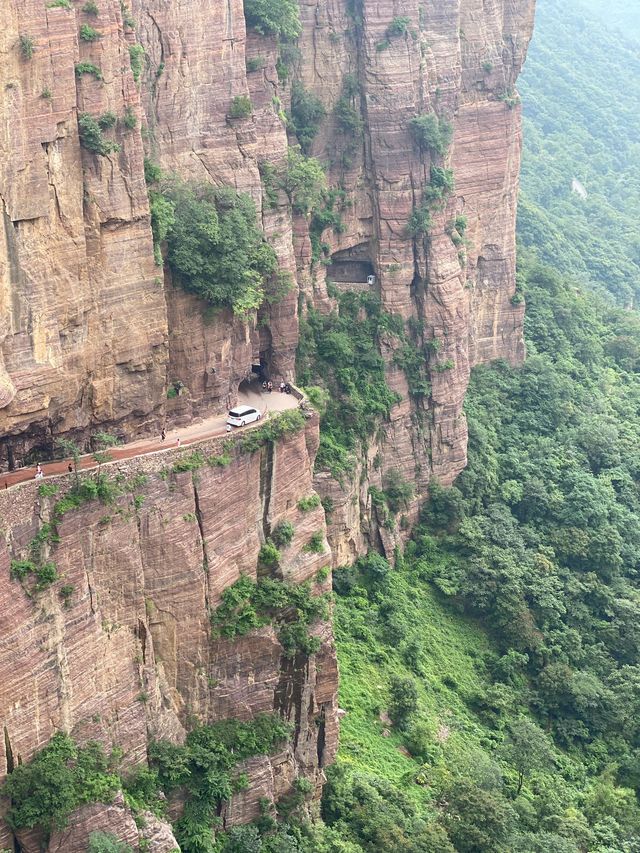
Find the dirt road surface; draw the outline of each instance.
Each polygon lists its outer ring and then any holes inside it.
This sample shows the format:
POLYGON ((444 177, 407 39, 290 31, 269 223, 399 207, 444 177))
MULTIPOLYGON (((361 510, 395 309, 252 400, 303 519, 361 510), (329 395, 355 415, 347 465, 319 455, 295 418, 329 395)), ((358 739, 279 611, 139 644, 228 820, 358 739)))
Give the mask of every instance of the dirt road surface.
MULTIPOLYGON (((141 439, 111 448, 107 451, 112 460, 126 459, 167 449, 174 449, 179 444, 184 447, 206 439, 226 435, 226 413, 194 422, 188 426, 167 432, 163 443, 160 436, 141 439)), ((285 410, 297 408, 299 402, 294 395, 275 391, 270 394, 253 390, 241 391, 238 396, 238 405, 249 405, 259 409, 265 417, 285 410)), ((35 478, 37 468, 33 466, 0 475, 0 488, 8 489, 15 485, 35 478)), ((70 459, 44 463, 41 467, 45 476, 68 473, 70 459)), ((98 468, 92 454, 82 455, 79 461, 79 470, 87 470, 98 468)), ((260 422, 255 422, 243 428, 234 428, 234 432, 259 426, 260 422)))

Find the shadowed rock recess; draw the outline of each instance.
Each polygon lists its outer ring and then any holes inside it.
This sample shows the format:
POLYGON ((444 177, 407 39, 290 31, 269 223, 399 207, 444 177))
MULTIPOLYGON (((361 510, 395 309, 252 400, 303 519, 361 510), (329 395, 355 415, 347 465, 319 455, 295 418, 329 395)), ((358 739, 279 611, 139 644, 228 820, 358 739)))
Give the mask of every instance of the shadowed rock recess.
MULTIPOLYGON (((279 522, 290 521, 296 530, 279 563, 278 579, 297 584, 309 581, 318 595, 331 587, 324 566, 344 564, 373 545, 390 555, 413 522, 432 478, 449 485, 465 466, 467 433, 462 407, 471 366, 499 357, 517 365, 524 358, 523 311, 515 280, 515 218, 521 143, 521 112, 515 86, 531 33, 535 0, 300 0, 301 31, 295 49, 246 26, 242 0, 148 0, 45 3, 41 0, 4 0, 0 9, 0 467, 49 454, 59 434, 82 441, 101 429, 132 437, 227 408, 259 358, 274 379, 295 380, 300 319, 310 310, 330 314, 341 291, 370 292, 405 328, 404 340, 421 354, 429 392, 414 394, 399 355, 400 337, 382 334, 378 343, 395 403, 344 478, 314 468, 319 432, 318 417, 252 451, 233 451, 228 463, 173 471, 179 451, 117 463, 123 482, 146 474, 108 505, 91 500, 63 513, 48 536, 54 506, 71 484, 62 479, 58 495, 41 495, 33 483, 0 495, 0 725, 0 777, 31 758, 58 730, 123 748, 125 768, 143 763, 152 737, 181 742, 193 724, 278 711, 295 726, 293 737, 279 754, 246 760, 249 788, 233 796, 221 815, 228 826, 256 818, 261 797, 278 801, 301 775, 312 781, 317 797, 337 746, 337 668, 330 622, 313 623, 320 651, 286 656, 272 623, 235 638, 212 639, 209 618, 223 591, 243 574, 256 578, 259 550, 279 522), (209 307, 155 263, 144 158, 186 181, 229 187, 252 196, 265 237, 295 286, 248 317, 209 307), (325 166, 328 187, 340 192, 340 226, 321 228, 277 179, 297 138, 289 114, 293 90, 321 100, 325 115, 303 149, 325 166), (411 485, 404 528, 393 532, 379 520, 369 494, 392 471, 411 485), (29 582, 11 578, 11 561, 33 557, 32 543, 41 530, 39 559, 54 562, 61 580, 28 596, 29 582), (80 141, 79 118, 101 118, 108 149, 100 153, 80 141), (439 143, 411 133, 411 119, 435 115, 439 143), (333 501, 327 529, 322 505, 302 511, 297 502, 316 493, 333 501), (235 116, 233 105, 251 100, 248 115, 235 116), (321 553, 307 547, 314 534, 322 540, 321 553), (179 397, 166 393, 173 382, 183 384, 179 397)), ((130 844, 147 834, 155 851, 177 846, 168 828, 151 820, 139 831, 122 800, 106 807, 85 806, 70 829, 52 834, 49 850, 84 850, 89 828, 115 831, 130 844)), ((0 848, 10 848, 15 838, 0 819, 0 848)), ((20 850, 37 851, 40 839, 25 833, 20 850)), ((209 442, 204 455, 224 451, 209 442)))

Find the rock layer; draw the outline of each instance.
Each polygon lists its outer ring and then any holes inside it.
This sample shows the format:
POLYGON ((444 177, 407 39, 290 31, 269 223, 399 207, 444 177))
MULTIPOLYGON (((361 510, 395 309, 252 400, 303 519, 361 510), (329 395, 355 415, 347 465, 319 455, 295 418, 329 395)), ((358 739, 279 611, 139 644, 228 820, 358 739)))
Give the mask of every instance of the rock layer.
MULTIPOLYGON (((110 474, 120 473, 130 489, 108 507, 95 500, 65 514, 57 527, 59 541, 48 546, 44 558, 54 561, 62 580, 48 590, 28 596, 10 576, 10 558, 28 556, 33 538, 51 514, 54 498, 39 498, 36 483, 27 483, 12 493, 0 493, 0 572, 3 604, 0 617, 0 706, 6 739, 0 747, 0 777, 19 761, 26 761, 60 728, 81 741, 94 739, 123 748, 125 768, 145 761, 148 736, 181 740, 192 723, 230 717, 248 719, 261 712, 276 710, 296 724, 294 740, 281 757, 250 763, 248 773, 255 771, 258 786, 229 805, 228 820, 236 823, 257 816, 258 791, 273 799, 284 794, 298 775, 304 775, 319 787, 337 746, 336 700, 337 670, 330 624, 318 624, 314 629, 322 641, 319 653, 287 660, 271 626, 236 640, 211 640, 209 612, 218 605, 222 591, 243 574, 256 578, 257 555, 266 531, 284 519, 294 522, 296 536, 283 554, 282 577, 296 584, 311 579, 330 561, 330 552, 308 553, 303 549, 313 533, 325 531, 323 509, 300 512, 297 501, 312 494, 312 468, 317 442, 317 422, 315 418, 300 432, 251 454, 237 452, 229 466, 200 468, 197 472, 163 473, 186 453, 176 450, 106 466, 110 474), (66 606, 59 594, 61 584, 74 587, 66 606)), ((199 447, 205 453, 220 453, 220 441, 199 447)), ((315 585, 317 593, 327 589, 328 578, 315 585)))
MULTIPOLYGON (((390 531, 372 508, 368 490, 393 469, 414 486, 406 511, 408 531, 433 478, 449 485, 466 463, 466 424, 462 407, 471 367, 494 357, 523 361, 522 307, 515 295, 515 217, 520 149, 520 112, 515 85, 531 32, 534 0, 301 0, 300 52, 284 75, 276 39, 246 30, 241 2, 134 0, 99 0, 99 17, 88 19, 79 0, 53 9, 41 0, 7 0, 0 10, 0 197, 3 219, 0 237, 0 466, 49 450, 61 432, 82 439, 97 428, 144 433, 166 419, 180 421, 232 404, 239 384, 259 359, 275 377, 294 378, 299 309, 332 310, 325 267, 312 261, 308 217, 294 213, 283 190, 268 198, 259 178, 262 163, 280 169, 295 138, 286 119, 293 79, 318 96, 328 111, 310 152, 327 165, 329 183, 346 193, 341 233, 323 232, 329 254, 370 264, 376 278, 372 289, 387 311, 399 315, 428 362, 432 390, 428 398, 414 399, 394 358, 396 339, 381 341, 388 383, 401 399, 342 485, 322 471, 311 482, 318 424, 279 442, 272 460, 261 454, 237 457, 228 468, 158 477, 156 457, 123 464, 123 474, 151 473, 137 503, 124 496, 113 509, 91 503, 64 517, 54 558, 74 591, 67 608, 52 589, 30 600, 9 577, 9 557, 22 554, 52 509, 31 484, 0 498, 2 607, 0 617, 0 715, 7 732, 0 774, 11 760, 27 760, 58 728, 122 745, 129 765, 144 761, 148 734, 181 739, 190 720, 251 715, 273 707, 297 722, 294 743, 280 755, 247 763, 254 785, 225 808, 228 824, 255 817, 259 796, 277 798, 300 772, 319 784, 336 747, 335 695, 337 674, 330 627, 316 626, 323 645, 313 660, 285 660, 271 627, 234 642, 209 640, 208 611, 242 571, 254 575, 258 549, 274 523, 289 519, 297 529, 282 574, 296 583, 312 577, 325 562, 346 563, 372 545, 391 555, 404 533, 390 531), (155 266, 143 169, 144 154, 181 179, 230 185, 254 198, 264 231, 295 287, 281 300, 247 321, 212 312, 155 266), (411 237, 406 226, 430 179, 431 165, 454 170, 455 190, 432 216, 425 239, 411 237), (407 129, 413 115, 434 111, 452 126, 452 144, 442 156, 418 151, 407 129), (334 556, 302 550, 311 533, 325 529, 321 507, 301 515, 296 502, 313 491, 333 499, 329 531, 334 556), (120 150, 101 157, 80 144, 78 115, 119 119, 105 134, 120 150), (345 91, 362 122, 362 133, 344 133, 334 109, 345 91), (254 112, 246 119, 229 118, 230 103, 237 95, 250 96, 254 112), (133 77, 129 50, 138 41, 145 51, 138 85, 133 77), (466 217, 464 241, 451 239, 454 217, 466 217), (78 37, 82 22, 100 30, 95 42, 78 37), (168 403, 167 387, 178 380, 187 390, 168 403)), ((11 843, 0 827, 0 848, 11 843)))

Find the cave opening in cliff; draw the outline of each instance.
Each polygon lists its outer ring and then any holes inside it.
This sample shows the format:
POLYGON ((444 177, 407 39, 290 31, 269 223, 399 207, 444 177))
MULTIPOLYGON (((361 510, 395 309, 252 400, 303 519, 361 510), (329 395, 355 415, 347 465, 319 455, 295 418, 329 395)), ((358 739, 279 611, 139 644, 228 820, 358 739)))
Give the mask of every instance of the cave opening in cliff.
POLYGON ((335 252, 331 257, 331 262, 327 268, 327 278, 337 284, 358 284, 365 285, 372 284, 375 280, 375 270, 370 255, 370 248, 368 243, 362 243, 348 249, 335 252))

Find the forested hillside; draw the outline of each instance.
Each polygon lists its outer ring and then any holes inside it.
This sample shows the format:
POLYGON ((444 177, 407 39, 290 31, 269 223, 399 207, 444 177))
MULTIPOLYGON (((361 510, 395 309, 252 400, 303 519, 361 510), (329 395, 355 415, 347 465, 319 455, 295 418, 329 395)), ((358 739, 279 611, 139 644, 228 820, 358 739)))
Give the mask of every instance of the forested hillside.
POLYGON ((578 0, 578 4, 583 6, 591 12, 594 16, 598 16, 609 29, 616 29, 620 32, 628 34, 634 33, 636 37, 640 35, 640 7, 625 0, 578 0))
POLYGON ((340 759, 325 797, 325 817, 364 850, 427 850, 552 852, 636 851, 640 832, 640 814, 634 790, 639 784, 640 608, 636 574, 640 563, 640 423, 640 323, 635 315, 576 292, 573 283, 548 268, 525 262, 521 274, 527 295, 528 362, 518 371, 499 363, 476 371, 467 405, 470 430, 470 465, 451 490, 436 489, 397 572, 375 555, 360 562, 357 574, 348 569, 336 573, 336 624, 345 711, 340 759))
POLYGON ((633 21, 638 21, 640 13, 634 4, 590 2, 591 12, 580 2, 564 3, 559 0, 540 0, 537 9, 536 30, 519 88, 524 104, 525 150, 523 160, 518 230, 522 243, 535 247, 542 259, 553 264, 560 271, 571 273, 578 282, 611 294, 622 304, 637 303, 640 280, 640 236, 637 229, 640 199, 640 41, 633 41, 633 21), (596 8, 613 21, 624 21, 624 36, 595 15, 596 8))

